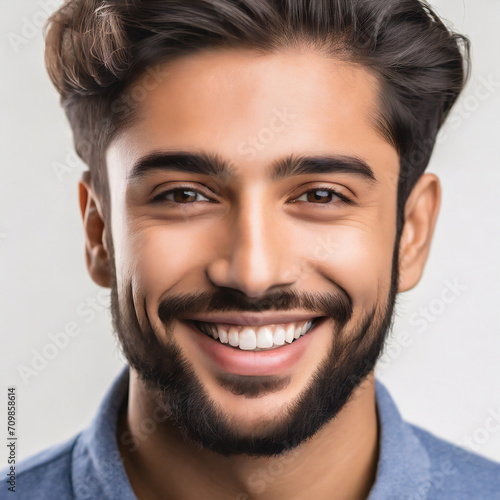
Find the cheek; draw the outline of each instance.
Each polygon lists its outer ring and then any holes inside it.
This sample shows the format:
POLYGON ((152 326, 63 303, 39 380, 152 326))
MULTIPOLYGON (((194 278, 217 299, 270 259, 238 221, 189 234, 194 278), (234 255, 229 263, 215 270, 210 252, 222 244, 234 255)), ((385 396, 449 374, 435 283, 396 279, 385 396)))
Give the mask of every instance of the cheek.
POLYGON ((329 240, 331 250, 323 252, 323 258, 315 260, 318 271, 333 283, 342 287, 350 295, 355 309, 365 309, 370 310, 377 301, 389 291, 392 265, 392 257, 394 245, 395 229, 389 226, 381 228, 380 219, 376 226, 354 226, 336 227, 326 236, 329 240))
POLYGON ((209 240, 205 238, 203 233, 196 231, 194 227, 183 227, 172 225, 160 224, 142 228, 129 233, 129 237, 124 245, 124 264, 136 288, 149 296, 158 298, 162 294, 181 284, 183 288, 194 288, 200 283, 194 283, 197 276, 195 270, 202 266, 201 258, 203 258, 201 249, 206 248, 209 240))

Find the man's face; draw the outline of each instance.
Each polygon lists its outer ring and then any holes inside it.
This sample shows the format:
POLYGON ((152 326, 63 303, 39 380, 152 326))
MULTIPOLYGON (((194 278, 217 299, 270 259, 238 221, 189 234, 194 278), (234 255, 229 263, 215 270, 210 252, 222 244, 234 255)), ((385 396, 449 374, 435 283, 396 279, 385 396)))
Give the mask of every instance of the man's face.
POLYGON ((142 382, 149 398, 167 410, 185 437, 225 455, 240 453, 271 455, 300 444, 338 414, 358 384, 374 366, 390 322, 397 288, 396 195, 399 160, 396 150, 380 136, 371 120, 376 113, 378 81, 365 69, 308 52, 292 52, 262 56, 243 50, 206 51, 168 63, 155 73, 161 78, 143 77, 129 93, 139 105, 140 120, 119 135, 107 149, 107 162, 111 196, 111 225, 114 268, 112 302, 114 324, 125 353, 142 382), (204 315, 239 313, 243 319, 246 312, 324 317, 309 333, 272 351, 284 359, 261 369, 257 365, 259 353, 234 347, 201 333, 189 320, 204 315), (224 162, 231 172, 221 176, 185 168, 195 163, 184 156, 159 159, 159 155, 172 152, 212 157, 224 162), (311 157, 322 162, 301 162, 315 170, 271 170, 277 166, 311 157), (344 158, 340 168, 330 168, 333 156, 344 158), (371 168, 371 176, 359 166, 359 159, 371 168))

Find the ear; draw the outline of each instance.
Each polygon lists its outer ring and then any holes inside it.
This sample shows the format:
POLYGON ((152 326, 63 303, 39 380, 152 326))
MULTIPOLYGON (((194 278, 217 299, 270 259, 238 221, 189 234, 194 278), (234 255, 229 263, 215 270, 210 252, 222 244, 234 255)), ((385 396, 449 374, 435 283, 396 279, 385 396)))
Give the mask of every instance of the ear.
POLYGON ((106 229, 103 216, 102 211, 98 205, 98 201, 91 188, 90 175, 90 171, 85 171, 79 183, 79 199, 85 234, 85 253, 87 269, 93 281, 97 284, 103 287, 111 288, 111 265, 109 251, 106 245, 106 229))
POLYGON ((398 292, 403 292, 409 290, 415 286, 421 278, 430 249, 433 234, 439 210, 441 198, 441 186, 437 176, 427 172, 421 176, 410 193, 405 206, 405 220, 400 241, 399 256, 399 281, 398 292))

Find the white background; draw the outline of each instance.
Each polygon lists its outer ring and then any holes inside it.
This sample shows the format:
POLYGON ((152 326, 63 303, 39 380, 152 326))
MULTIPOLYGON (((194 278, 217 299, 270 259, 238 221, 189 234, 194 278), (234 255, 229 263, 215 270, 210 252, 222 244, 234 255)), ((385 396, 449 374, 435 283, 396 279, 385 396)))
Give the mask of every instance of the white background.
MULTIPOLYGON (((109 311, 99 303, 108 303, 109 293, 91 282, 84 263, 84 241, 77 196, 77 184, 83 165, 74 158, 69 127, 43 66, 43 41, 40 26, 58 0, 0 1, 1 58, 0 107, 1 201, 0 224, 1 307, 0 332, 0 436, 6 435, 6 386, 17 385, 18 407, 18 457, 22 458, 73 435, 88 425, 108 387, 123 363, 112 333, 109 311), (20 366, 31 367, 34 356, 52 342, 50 336, 71 326, 73 321, 81 331, 25 384, 19 374, 20 366), (16 45, 16 36, 24 37, 24 42, 16 45), (68 171, 55 173, 63 166, 68 171)), ((441 133, 428 170, 440 176, 443 188, 442 207, 429 260, 422 280, 415 289, 398 297, 398 311, 391 343, 376 371, 391 392, 405 418, 454 443, 466 443, 480 454, 500 461, 500 235, 500 164, 499 118, 500 114, 500 2, 496 0, 439 0, 431 3, 448 24, 471 38, 473 49, 473 76, 441 133)), ((0 469, 6 464, 5 441, 2 436, 0 469)))

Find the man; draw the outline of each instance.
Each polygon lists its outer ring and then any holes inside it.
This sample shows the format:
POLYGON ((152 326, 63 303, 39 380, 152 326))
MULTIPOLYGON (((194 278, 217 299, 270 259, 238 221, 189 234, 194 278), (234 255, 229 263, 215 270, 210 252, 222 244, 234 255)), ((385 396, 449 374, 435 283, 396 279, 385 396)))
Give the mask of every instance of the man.
MULTIPOLYGON (((396 294, 413 288, 420 279, 429 251, 440 202, 440 185, 437 176, 425 172, 438 131, 466 83, 469 51, 468 39, 447 29, 428 5, 416 0, 158 0, 152 1, 76 0, 65 3, 50 19, 46 42, 46 65, 73 130, 76 150, 89 167, 80 181, 80 204, 85 228, 87 268, 95 283, 111 288, 113 325, 131 369, 119 375, 89 428, 68 441, 26 461, 17 470, 17 497, 44 499, 305 499, 459 499, 491 500, 500 498, 500 465, 448 443, 402 420, 387 390, 374 378, 373 369, 391 325, 396 294)), ((4 482, 0 498, 8 498, 4 482)))

